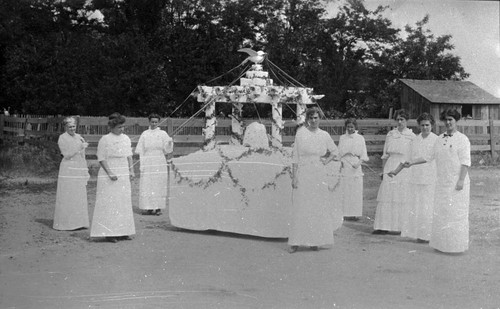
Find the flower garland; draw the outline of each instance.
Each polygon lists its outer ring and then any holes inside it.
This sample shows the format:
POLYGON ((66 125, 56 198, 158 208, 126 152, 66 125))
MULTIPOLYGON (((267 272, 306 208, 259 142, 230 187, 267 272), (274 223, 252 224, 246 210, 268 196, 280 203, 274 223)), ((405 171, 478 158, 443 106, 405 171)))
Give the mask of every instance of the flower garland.
POLYGON ((287 86, 263 85, 256 85, 244 85, 238 86, 234 85, 220 86, 198 86, 197 91, 193 92, 192 96, 196 97, 199 102, 206 102, 209 98, 213 98, 216 102, 224 102, 228 103, 232 102, 251 103, 271 103, 271 101, 277 101, 281 103, 292 104, 307 104, 314 103, 318 100, 324 97, 324 95, 314 95, 312 88, 293 87, 287 86))
POLYGON ((244 206, 248 206, 249 202, 249 199, 247 195, 246 194, 246 188, 243 187, 236 178, 232 175, 232 171, 231 170, 227 164, 224 164, 226 168, 226 171, 228 175, 231 180, 234 187, 239 189, 239 192, 241 196, 241 201, 246 205, 244 206))
MULTIPOLYGON (((183 175, 177 166, 172 162, 171 167, 178 184, 186 183, 191 187, 198 187, 205 189, 216 183, 221 181, 224 173, 228 176, 232 183, 233 187, 237 188, 240 194, 242 202, 247 206, 249 205, 249 198, 247 194, 247 189, 241 185, 238 179, 233 174, 229 164, 230 161, 237 161, 255 154, 261 154, 270 155, 279 152, 284 156, 288 156, 290 155, 279 148, 271 146, 271 150, 265 149, 248 149, 238 156, 233 158, 226 156, 220 147, 217 150, 222 160, 220 167, 213 175, 206 180, 202 179, 195 181, 183 175)), ((288 174, 291 178, 291 166, 285 166, 281 171, 277 173, 272 180, 264 184, 260 189, 263 190, 270 188, 276 188, 276 182, 280 177, 288 174)))
POLYGON ((205 181, 202 179, 198 181, 194 181, 188 177, 182 176, 181 172, 180 172, 178 167, 172 162, 171 165, 171 169, 174 174, 174 178, 178 178, 177 183, 180 184, 185 182, 191 187, 201 187, 204 189, 208 188, 210 185, 220 181, 222 177, 223 167, 220 168, 214 175, 210 177, 205 181))
POLYGON ((290 166, 287 166, 283 168, 282 171, 276 174, 273 180, 263 185, 262 190, 272 187, 274 188, 272 189, 276 189, 276 182, 280 176, 288 174, 291 178, 292 177, 291 170, 292 170, 290 166))

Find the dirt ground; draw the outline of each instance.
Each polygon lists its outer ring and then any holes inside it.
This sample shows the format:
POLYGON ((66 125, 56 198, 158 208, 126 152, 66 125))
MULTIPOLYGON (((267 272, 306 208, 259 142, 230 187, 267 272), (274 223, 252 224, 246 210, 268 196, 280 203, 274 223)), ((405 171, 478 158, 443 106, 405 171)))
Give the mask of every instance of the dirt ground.
MULTIPOLYGON (((345 222, 342 228, 336 231, 334 246, 317 252, 302 250, 294 254, 288 254, 286 239, 269 239, 214 231, 198 232, 177 229, 169 224, 168 213, 161 216, 144 216, 134 208, 137 233, 132 240, 113 243, 89 241, 89 230, 58 231, 51 229, 56 190, 56 179, 13 179, 0 181, 0 308, 322 308, 500 308, 500 168, 472 168, 471 173, 470 236, 470 250, 464 254, 454 255, 441 254, 423 244, 395 235, 371 235, 379 180, 374 172, 366 170, 364 216, 359 222, 345 222)), ((90 214, 95 201, 96 182, 94 178, 88 185, 90 214)), ((134 205, 137 205, 138 178, 134 182, 134 205)))

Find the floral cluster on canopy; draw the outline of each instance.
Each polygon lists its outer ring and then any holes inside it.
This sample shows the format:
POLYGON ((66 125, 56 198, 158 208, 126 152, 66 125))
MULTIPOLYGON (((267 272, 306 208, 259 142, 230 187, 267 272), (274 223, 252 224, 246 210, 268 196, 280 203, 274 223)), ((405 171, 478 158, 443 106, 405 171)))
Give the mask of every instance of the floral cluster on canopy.
POLYGON ((197 100, 200 102, 205 102, 209 100, 212 100, 216 102, 223 102, 230 103, 234 102, 245 103, 270 103, 301 104, 315 104, 317 100, 321 99, 324 95, 313 95, 313 88, 274 86, 266 86, 247 85, 243 86, 198 86, 198 91, 196 92, 197 100))

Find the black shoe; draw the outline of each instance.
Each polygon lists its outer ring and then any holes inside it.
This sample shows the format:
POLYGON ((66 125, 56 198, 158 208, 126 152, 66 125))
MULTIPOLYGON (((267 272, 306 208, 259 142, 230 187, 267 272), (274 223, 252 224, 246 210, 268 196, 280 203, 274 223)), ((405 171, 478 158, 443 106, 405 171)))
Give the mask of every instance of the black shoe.
POLYGON ((359 221, 359 217, 351 216, 347 216, 349 217, 344 217, 344 220, 347 221, 359 221))
POLYGON ((386 230, 374 230, 372 233, 372 234, 377 235, 384 235, 388 234, 388 231, 386 230))
POLYGON ((290 246, 290 249, 289 247, 288 251, 290 254, 292 253, 294 253, 298 250, 298 246, 290 246))

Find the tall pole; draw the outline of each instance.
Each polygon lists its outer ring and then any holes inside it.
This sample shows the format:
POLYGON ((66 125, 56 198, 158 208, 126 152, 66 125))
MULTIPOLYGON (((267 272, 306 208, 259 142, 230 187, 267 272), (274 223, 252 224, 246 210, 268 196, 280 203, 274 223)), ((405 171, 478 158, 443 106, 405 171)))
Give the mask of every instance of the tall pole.
POLYGON ((242 114, 242 110, 243 104, 239 102, 233 102, 232 105, 232 112, 231 116, 232 120, 231 126, 232 130, 231 141, 229 142, 233 145, 241 145, 243 140, 243 131, 242 114))
POLYGON ((205 128, 203 129, 204 141, 204 149, 205 151, 214 149, 216 144, 215 141, 215 130, 216 124, 215 105, 215 101, 212 97, 207 99, 211 101, 207 105, 205 109, 205 128))
POLYGON ((273 120, 271 129, 272 139, 271 144, 275 147, 281 148, 282 146, 282 131, 284 127, 284 124, 282 118, 282 105, 279 101, 278 103, 278 98, 273 98, 272 103, 271 101, 272 111, 272 116, 273 120))

